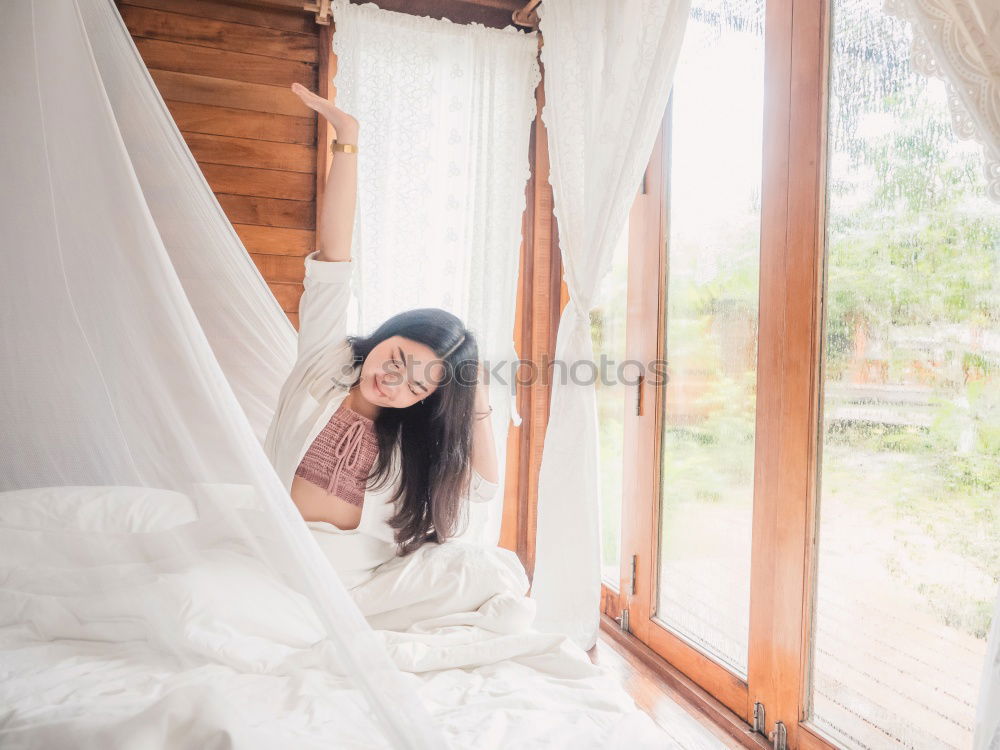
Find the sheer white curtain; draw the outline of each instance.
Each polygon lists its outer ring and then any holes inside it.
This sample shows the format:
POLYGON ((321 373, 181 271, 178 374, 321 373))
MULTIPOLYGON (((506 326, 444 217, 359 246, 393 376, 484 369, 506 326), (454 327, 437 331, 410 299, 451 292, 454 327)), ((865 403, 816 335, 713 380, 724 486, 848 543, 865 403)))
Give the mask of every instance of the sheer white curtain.
POLYGON ((987 653, 981 678, 980 689, 977 705, 976 718, 973 742, 973 750, 1000 750, 1000 589, 994 607, 992 624, 988 639, 987 653))
MULTIPOLYGON (((541 116, 548 130, 554 204, 569 300, 560 320, 555 357, 569 365, 580 360, 593 361, 589 317, 601 281, 610 268, 613 250, 620 236, 664 114, 688 16, 690 0, 625 0, 611 4, 602 0, 546 0, 539 7, 543 62, 546 73, 546 102, 541 116)), ((540 474, 535 568, 532 593, 538 604, 537 628, 568 633, 585 650, 595 643, 599 622, 600 577, 599 449, 595 386, 554 379, 540 474)))
MULTIPOLYGON (((1000 204, 1000 0, 886 0, 883 7, 886 13, 910 22, 913 33, 911 63, 915 70, 945 80, 953 127, 958 138, 972 139, 982 144, 988 196, 1000 204)), ((981 681, 973 746, 975 750, 1000 750, 1000 590, 998 590, 981 681)))
POLYGON ((309 664, 321 669, 325 683, 317 707, 341 713, 340 735, 374 747, 442 748, 443 737, 409 680, 400 673, 323 555, 263 452, 260 439, 294 355, 294 333, 230 226, 178 132, 112 0, 7 0, 0 8, 0 131, 4 136, 0 190, 0 313, 3 343, 0 376, 0 622, 3 627, 0 744, 24 747, 133 747, 141 734, 151 744, 167 747, 174 716, 184 716, 192 737, 215 738, 227 730, 261 746, 288 743, 297 729, 277 726, 284 739, 263 741, 262 716, 247 724, 239 699, 221 687, 232 674, 250 673, 275 682, 309 664), (138 674, 129 691, 121 680, 126 667, 138 674), (221 686, 209 696, 199 683, 221 686))
MULTIPOLYGON (((481 358, 492 364, 515 360, 513 333, 525 187, 530 174, 528 139, 536 110, 534 92, 540 80, 536 34, 522 32, 511 26, 499 29, 383 10, 372 3, 358 5, 339 0, 334 3, 333 49, 337 59, 335 83, 338 104, 360 120, 358 208, 353 240, 357 267, 353 329, 367 333, 396 312, 417 307, 442 307, 460 316, 477 335, 481 358)), ((510 387, 491 378, 494 428, 501 469, 501 499, 507 428, 514 413, 510 387)), ((472 507, 467 537, 493 546, 499 540, 502 501, 472 507)), ((509 384, 510 367, 501 371, 509 384)))

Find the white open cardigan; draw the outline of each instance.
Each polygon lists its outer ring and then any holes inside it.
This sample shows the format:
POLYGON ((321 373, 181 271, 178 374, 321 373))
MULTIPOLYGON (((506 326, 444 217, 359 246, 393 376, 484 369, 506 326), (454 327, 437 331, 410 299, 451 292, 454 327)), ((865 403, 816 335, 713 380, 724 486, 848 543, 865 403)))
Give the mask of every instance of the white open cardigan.
MULTIPOLYGON (((354 267, 354 261, 321 261, 316 250, 305 257, 304 291, 299 304, 299 329, 296 361, 280 392, 277 406, 265 438, 264 448, 286 489, 290 491, 295 471, 312 442, 345 398, 357 372, 346 336, 346 315, 351 295, 350 282, 354 267)), ((394 530, 387 524, 395 511, 391 498, 398 484, 398 447, 392 465, 396 479, 380 490, 366 490, 360 523, 356 529, 345 530, 325 522, 309 522, 327 556, 342 574, 360 574, 395 556, 394 530)), ((469 500, 486 503, 496 495, 498 484, 489 482, 473 469, 469 500)))

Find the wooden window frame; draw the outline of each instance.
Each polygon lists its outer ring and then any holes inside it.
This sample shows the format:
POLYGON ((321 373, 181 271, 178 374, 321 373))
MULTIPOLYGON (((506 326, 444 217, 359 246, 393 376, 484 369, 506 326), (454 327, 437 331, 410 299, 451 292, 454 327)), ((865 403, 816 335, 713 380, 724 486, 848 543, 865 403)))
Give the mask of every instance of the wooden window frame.
MULTIPOLYGON (((534 362, 551 361, 555 356, 556 335, 562 310, 568 300, 558 245, 558 230, 553 209, 554 201, 549 177, 550 169, 547 130, 541 116, 545 101, 545 83, 544 66, 539 58, 542 77, 536 91, 536 117, 532 124, 529 143, 529 180, 526 186, 526 208, 522 220, 522 243, 514 337, 515 348, 521 358, 534 362)), ((546 378, 538 378, 530 383, 517 383, 517 407, 523 423, 509 428, 504 505, 499 545, 517 552, 530 578, 534 573, 537 520, 538 483, 545 431, 548 422, 551 385, 546 378)), ((538 43, 539 53, 543 40, 539 34, 538 43)))
MULTIPOLYGON (((746 681, 653 619, 659 521, 660 427, 664 390, 647 381, 638 386, 641 414, 626 410, 624 443, 638 448, 626 454, 624 472, 622 528, 620 586, 602 585, 603 628, 628 608, 630 633, 621 635, 644 645, 718 703, 709 708, 749 746, 758 746, 751 729, 756 701, 765 707, 763 734, 770 737, 778 720, 785 726, 788 748, 835 748, 835 743, 807 724, 816 534, 817 474, 822 398, 822 303, 825 237, 826 104, 829 50, 829 0, 767 0, 765 24, 765 79, 757 395, 748 668, 746 681), (635 593, 630 592, 632 555, 636 556, 635 593)), ((668 268, 666 249, 669 224, 667 190, 670 110, 669 106, 640 190, 630 214, 628 356, 648 361, 663 357, 663 307, 668 268)))

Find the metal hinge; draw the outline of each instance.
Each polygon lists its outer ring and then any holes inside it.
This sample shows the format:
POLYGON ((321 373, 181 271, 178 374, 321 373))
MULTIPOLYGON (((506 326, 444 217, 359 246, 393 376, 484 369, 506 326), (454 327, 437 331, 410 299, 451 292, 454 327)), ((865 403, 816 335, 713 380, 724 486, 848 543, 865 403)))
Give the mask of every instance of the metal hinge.
MULTIPOLYGON (((630 563, 630 581, 628 591, 630 596, 636 595, 636 581, 637 559, 637 555, 632 555, 630 563)), ((619 625, 621 630, 627 632, 631 632, 629 626, 629 609, 626 607, 622 609, 620 616, 614 619, 619 625)))
POLYGON ((777 721, 773 730, 769 737, 773 746, 774 750, 787 750, 787 735, 785 726, 782 721, 777 721))
POLYGON ((620 616, 615 618, 615 620, 619 625, 621 630, 625 632, 630 632, 629 625, 629 610, 626 608, 621 611, 620 616))
MULTIPOLYGON (((780 721, 775 721, 774 730, 767 736, 771 743, 774 750, 787 750, 787 734, 785 725, 780 721)), ((766 731, 765 714, 764 704, 756 700, 753 707, 753 731, 760 734, 764 735, 766 731)))
POLYGON ((760 734, 765 734, 765 710, 763 704, 758 701, 754 703, 753 710, 753 731, 760 734))

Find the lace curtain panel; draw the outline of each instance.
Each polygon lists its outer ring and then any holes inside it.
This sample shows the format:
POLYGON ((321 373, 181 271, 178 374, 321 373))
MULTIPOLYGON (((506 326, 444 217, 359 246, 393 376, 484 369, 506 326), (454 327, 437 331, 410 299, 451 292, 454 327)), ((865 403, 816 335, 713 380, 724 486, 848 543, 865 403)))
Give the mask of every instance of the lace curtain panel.
MULTIPOLYGON (((555 358, 568 364, 594 360, 589 317, 601 281, 610 269, 613 250, 622 232, 664 115, 688 17, 690 0, 626 0, 614 4, 595 0, 547 0, 538 7, 544 43, 541 54, 546 73, 546 101, 541 116, 548 130, 552 188, 569 299, 558 328, 555 358)), ((538 604, 536 628, 568 633, 584 650, 595 644, 600 614, 601 559, 599 541, 599 449, 595 386, 553 377, 550 412, 540 469, 535 572, 532 593, 538 604)))
MULTIPOLYGON (((517 360, 512 342, 526 182, 530 176, 529 137, 536 110, 534 92, 539 83, 538 36, 509 27, 499 29, 383 10, 373 3, 353 4, 340 0, 334 2, 336 73, 334 81, 338 104, 360 121, 359 182, 353 254, 357 262, 355 301, 349 329, 368 333, 393 313, 416 307, 440 307, 459 315, 477 336, 481 358, 493 365, 517 360)), ((500 369, 508 386, 491 377, 492 416, 501 473, 498 497, 503 497, 503 470, 509 421, 520 421, 512 408, 510 366, 500 369)), ((494 546, 499 540, 502 502, 471 507, 467 537, 494 546)))
POLYGON ((983 145, 985 161, 984 166, 990 198, 1000 204, 1000 3, 995 0, 886 0, 884 6, 886 13, 910 22, 913 30, 912 64, 915 70, 945 80, 954 130, 959 138, 976 140, 983 145))

